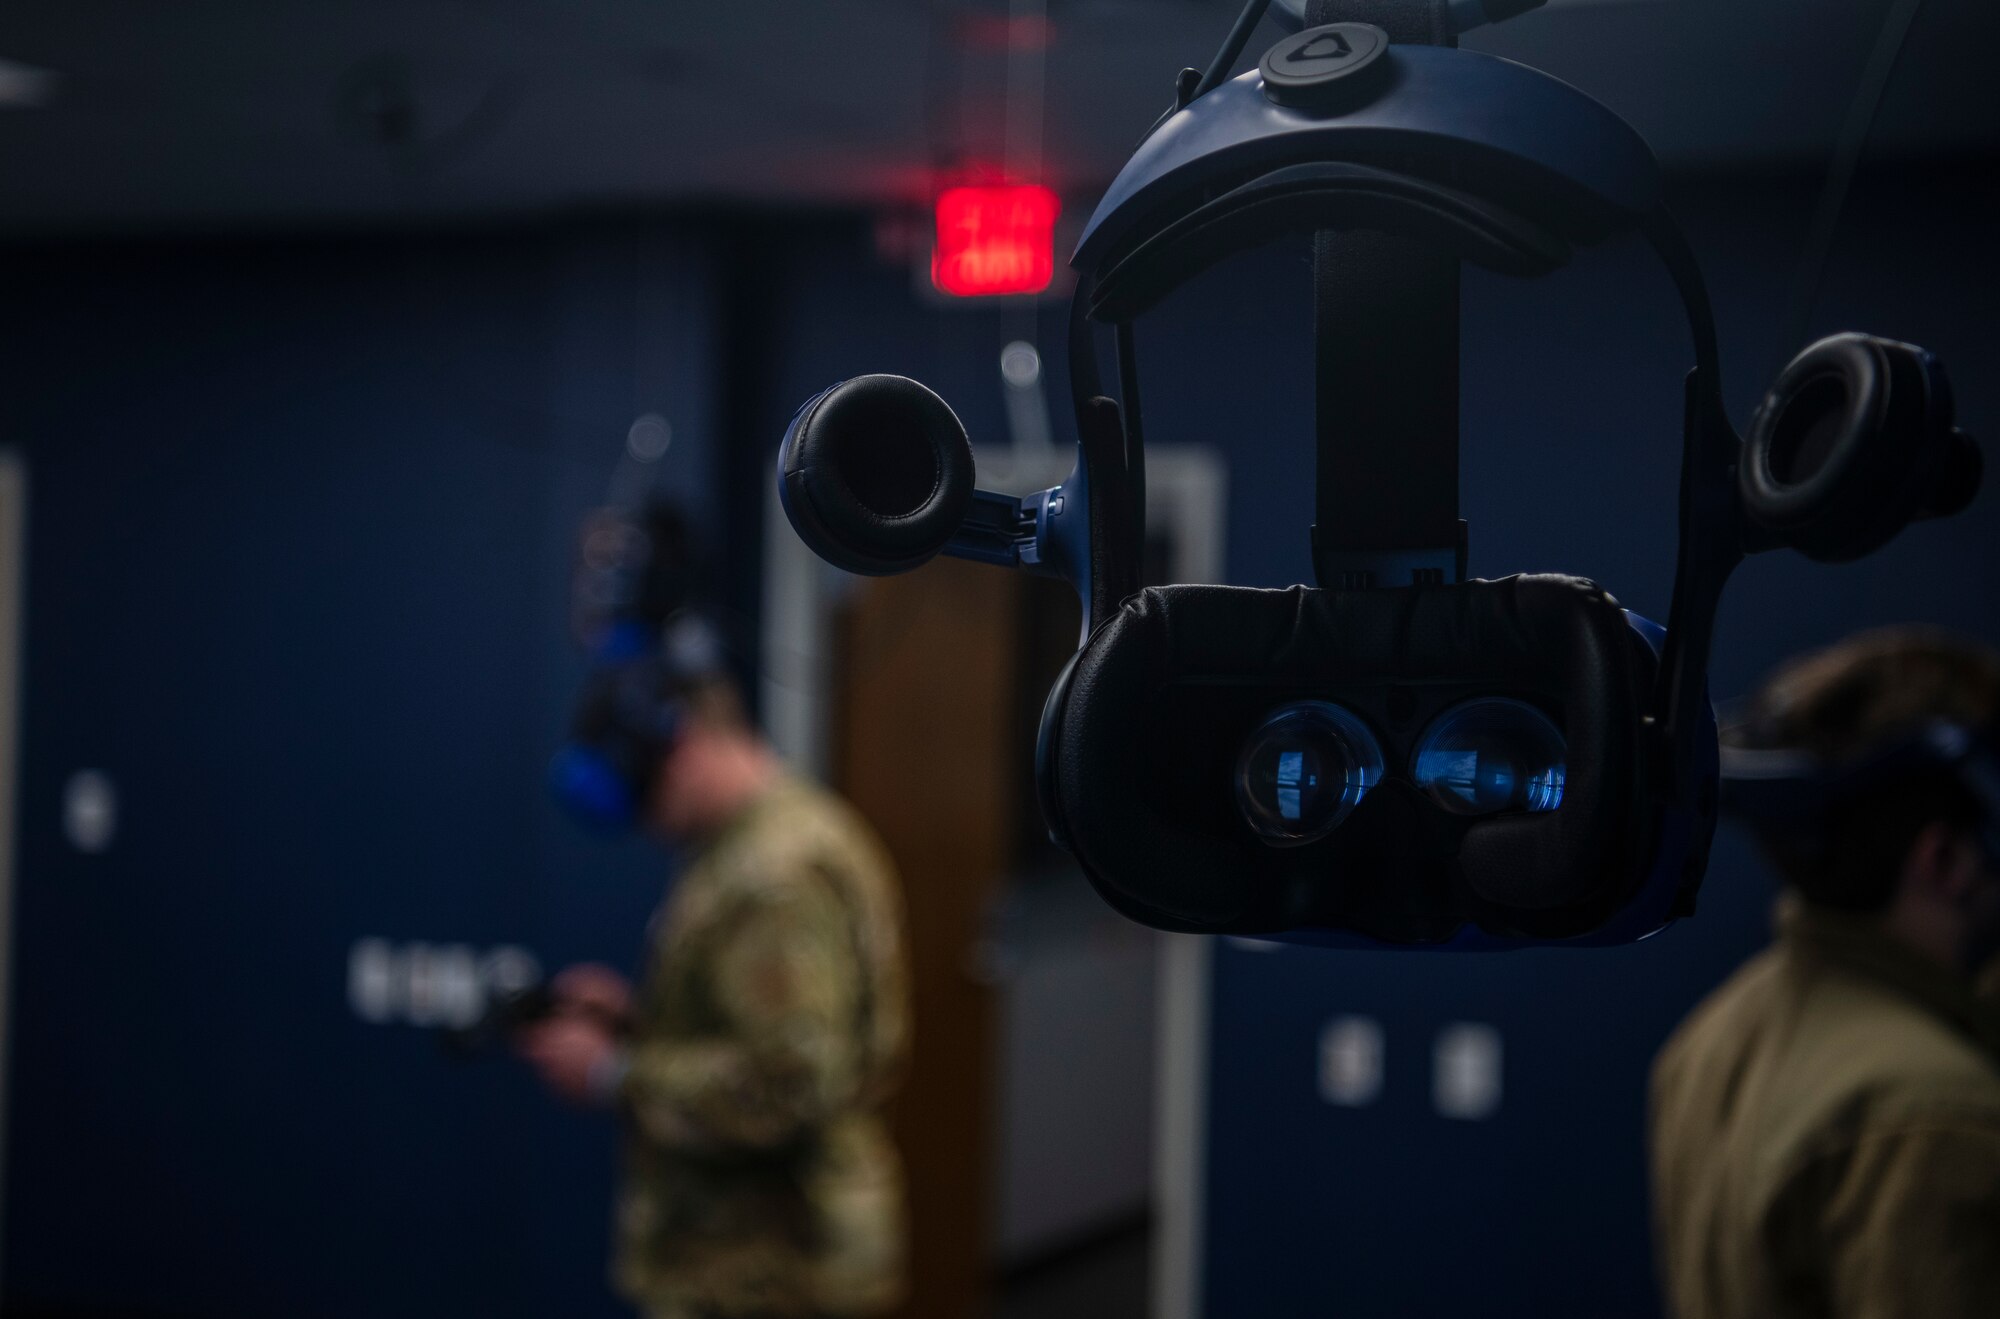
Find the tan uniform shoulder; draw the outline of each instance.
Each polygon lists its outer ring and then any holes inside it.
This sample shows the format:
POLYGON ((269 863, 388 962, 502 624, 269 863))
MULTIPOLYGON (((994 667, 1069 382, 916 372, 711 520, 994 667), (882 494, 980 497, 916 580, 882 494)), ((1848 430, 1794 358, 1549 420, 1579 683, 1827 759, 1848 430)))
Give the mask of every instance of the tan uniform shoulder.
POLYGON ((1774 994, 1775 984, 1782 974, 1777 950, 1767 950, 1752 958, 1701 1001, 1670 1035, 1655 1058, 1652 1070, 1652 1089, 1656 1106, 1684 1084, 1715 1079, 1715 1068, 1725 1065, 1724 1056, 1744 1053, 1774 994))
POLYGON ((1801 1079, 1820 1078, 1806 1098, 1817 1116, 1817 1140, 1839 1144, 1864 1129, 1871 1131, 1938 1120, 2000 1123, 2000 1065, 1977 1041, 1893 988, 1858 976, 1830 974, 1816 978, 1807 1012, 1810 1028, 1797 1032, 1789 1059, 1792 1072, 1801 1079))
POLYGON ((1748 1122, 1757 1135, 1737 1152, 1762 1170, 1751 1178, 1771 1190, 1802 1163, 1876 1133, 1937 1121, 2000 1125, 2000 1067, 1979 1043, 1894 986, 1836 968, 1803 963, 1780 948, 1761 953, 1702 1002, 1664 1046, 1654 1066, 1651 1089, 1655 1123, 1675 1130, 1683 1144, 1703 1145, 1722 1128, 1748 1122))

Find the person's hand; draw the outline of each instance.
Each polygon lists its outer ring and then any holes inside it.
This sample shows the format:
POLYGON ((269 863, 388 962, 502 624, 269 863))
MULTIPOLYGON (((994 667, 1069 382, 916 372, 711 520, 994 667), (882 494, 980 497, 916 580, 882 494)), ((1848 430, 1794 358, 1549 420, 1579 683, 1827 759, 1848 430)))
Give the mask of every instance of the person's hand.
POLYGON ((610 1022, 622 1021, 630 1015, 632 1002, 632 986, 624 976, 603 964, 588 963, 570 966, 556 975, 549 985, 560 1012, 594 1014, 610 1022))
POLYGON ((523 1029, 516 1037, 516 1050, 552 1092, 571 1103, 590 1104, 600 1099, 595 1086, 615 1060, 619 1047, 608 1024, 598 1016, 582 1013, 569 1013, 553 1016, 523 1029))

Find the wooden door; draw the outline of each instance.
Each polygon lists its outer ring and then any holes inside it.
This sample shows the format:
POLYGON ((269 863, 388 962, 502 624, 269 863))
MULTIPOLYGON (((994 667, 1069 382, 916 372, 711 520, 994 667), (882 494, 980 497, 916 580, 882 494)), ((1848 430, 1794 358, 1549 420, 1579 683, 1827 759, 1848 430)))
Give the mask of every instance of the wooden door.
POLYGON ((910 1319, 979 1319, 989 1308, 991 1213, 995 1198, 995 1007, 993 990, 978 974, 978 959, 986 918, 1010 859, 1018 810, 1020 640, 1017 616, 1022 582, 1015 573, 941 559, 912 574, 865 582, 842 612, 836 640, 833 775, 837 786, 880 831, 902 876, 907 909, 914 1006, 912 1064, 891 1116, 908 1171, 912 1258, 910 1319))

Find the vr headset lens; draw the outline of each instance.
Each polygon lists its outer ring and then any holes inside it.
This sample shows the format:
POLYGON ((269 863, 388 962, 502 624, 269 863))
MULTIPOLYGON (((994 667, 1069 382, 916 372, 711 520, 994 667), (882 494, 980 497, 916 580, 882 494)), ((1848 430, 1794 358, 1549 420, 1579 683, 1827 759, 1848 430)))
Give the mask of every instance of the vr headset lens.
MULTIPOLYGON (((1327 701, 1297 701, 1278 707, 1246 738, 1236 769, 1236 798, 1242 817, 1268 846, 1289 847, 1314 842, 1336 829, 1383 778, 1387 758, 1369 726, 1350 709, 1327 701)), ((1564 798, 1567 744, 1556 724, 1534 705, 1511 698, 1483 697, 1460 702, 1436 716, 1418 743, 1411 761, 1411 780, 1443 810, 1462 817, 1554 811, 1564 798)))
POLYGON ((1297 846, 1319 839, 1340 825, 1384 774, 1385 762, 1380 746, 1364 722, 1346 708, 1323 701, 1300 701, 1277 708, 1245 741, 1236 772, 1236 796, 1244 819, 1268 846, 1297 846))
POLYGON ((1459 815, 1487 815, 1506 811, 1541 812, 1556 810, 1563 798, 1567 743, 1555 724, 1541 711, 1522 701, 1503 698, 1479 698, 1454 706, 1437 717, 1420 741, 1414 759, 1413 776, 1419 788, 1443 809, 1459 815))

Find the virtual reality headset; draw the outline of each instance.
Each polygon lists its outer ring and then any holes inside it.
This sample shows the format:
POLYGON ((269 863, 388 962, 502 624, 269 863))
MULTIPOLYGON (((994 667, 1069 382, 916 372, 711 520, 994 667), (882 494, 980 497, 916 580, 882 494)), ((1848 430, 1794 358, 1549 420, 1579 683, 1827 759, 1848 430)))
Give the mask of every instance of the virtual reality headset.
POLYGON ((966 431, 945 401, 912 379, 871 375, 838 383, 803 404, 779 448, 778 492, 797 533, 826 560, 855 573, 902 573, 941 553, 1064 578, 1082 599, 1085 636, 1046 701, 1036 754, 1039 801, 1051 833, 1120 912, 1161 929, 1415 948, 1627 943, 1692 910, 1715 825, 1719 754, 1706 674, 1717 600, 1745 554, 1785 546, 1825 562, 1869 554, 1913 520, 1958 511, 1979 485, 1979 450, 1957 429, 1944 368, 1923 348, 1855 334, 1814 343, 1779 376, 1741 439, 1723 409, 1713 317, 1698 264, 1661 197, 1660 169, 1644 141, 1603 105, 1536 70, 1450 45, 1461 22, 1525 6, 1420 0, 1313 0, 1310 26, 1276 44, 1250 73, 1224 78, 1263 6, 1252 4, 1206 78, 1183 74, 1175 102, 1111 185, 1077 247, 1068 354, 1079 457, 1068 481, 1024 498, 979 490, 966 431), (1591 581, 1554 575, 1466 581, 1466 533, 1457 511, 1458 275, 1461 261, 1522 278, 1557 272, 1575 252, 1625 234, 1648 241, 1680 292, 1690 329, 1675 591, 1664 628, 1630 613, 1591 581), (1300 231, 1314 234, 1317 335, 1315 586, 1273 591, 1191 584, 1140 588, 1145 460, 1133 321, 1227 254, 1300 231), (1096 326, 1113 329, 1118 400, 1101 388, 1096 326))
POLYGON ((1723 812, 1750 823, 1798 838, 1817 839, 1825 835, 1837 813, 1865 809, 1871 796, 1899 784, 1941 773, 1957 784, 1978 808, 1980 842, 1989 857, 2000 866, 2000 728, 1976 729, 1951 720, 1931 720, 1850 763, 1827 763, 1803 749, 1724 744, 1721 754, 1723 812))
POLYGON ((685 724, 684 692, 699 680, 726 672, 728 662, 716 628, 694 605, 699 566, 693 533, 677 506, 656 498, 631 505, 614 504, 591 511, 582 524, 572 588, 571 622, 592 663, 574 706, 569 737, 550 762, 550 784, 559 801, 577 817, 595 826, 620 829, 635 824, 664 757, 685 724))

